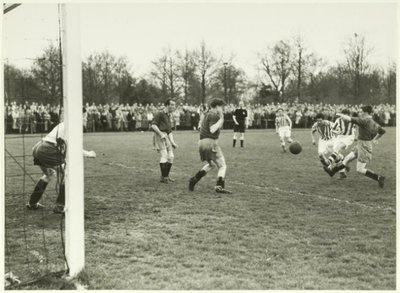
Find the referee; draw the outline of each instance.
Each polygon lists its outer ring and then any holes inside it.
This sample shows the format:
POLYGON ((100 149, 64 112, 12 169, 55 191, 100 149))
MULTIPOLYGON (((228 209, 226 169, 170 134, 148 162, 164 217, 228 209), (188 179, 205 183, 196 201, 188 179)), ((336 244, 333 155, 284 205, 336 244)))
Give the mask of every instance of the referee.
POLYGON ((240 133, 240 146, 243 147, 244 143, 244 135, 246 123, 246 119, 248 115, 247 111, 244 107, 244 102, 240 100, 239 104, 239 108, 238 108, 234 111, 233 118, 234 123, 235 123, 233 131, 234 131, 233 140, 233 147, 235 147, 238 133, 240 133))

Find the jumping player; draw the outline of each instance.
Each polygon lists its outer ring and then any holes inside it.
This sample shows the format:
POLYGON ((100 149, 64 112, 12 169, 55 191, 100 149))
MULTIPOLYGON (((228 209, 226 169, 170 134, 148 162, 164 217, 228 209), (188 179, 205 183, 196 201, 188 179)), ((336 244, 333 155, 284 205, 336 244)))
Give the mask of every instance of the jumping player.
POLYGON ((244 145, 244 136, 246 125, 246 119, 248 115, 247 111, 244 107, 244 102, 240 100, 239 104, 239 108, 238 108, 234 111, 233 118, 234 123, 235 123, 233 131, 234 131, 233 140, 233 147, 235 147, 238 133, 240 133, 240 146, 243 147, 244 145))
POLYGON ((278 108, 276 115, 275 121, 276 133, 279 135, 282 149, 283 152, 286 152, 285 141, 285 139, 288 143, 292 143, 291 134, 292 122, 288 115, 284 112, 282 108, 278 108))
POLYGON ((362 113, 360 117, 351 117, 347 115, 339 113, 337 115, 341 117, 343 120, 352 122, 358 126, 358 135, 357 146, 345 158, 342 164, 335 168, 328 169, 328 173, 332 176, 338 171, 346 167, 351 160, 357 159, 357 171, 365 176, 377 181, 380 187, 383 188, 384 186, 385 177, 377 174, 371 170, 366 169, 366 165, 371 161, 372 155, 373 145, 377 143, 378 140, 386 131, 377 123, 373 119, 371 115, 373 111, 371 106, 367 105, 362 107, 362 113))
POLYGON ((219 99, 212 100, 210 105, 211 109, 205 115, 200 130, 200 139, 198 143, 201 162, 207 162, 202 169, 197 172, 189 181, 189 190, 193 191, 196 184, 203 177, 213 168, 214 164, 218 167, 218 176, 215 188, 216 193, 220 193, 231 194, 231 192, 225 189, 225 179, 226 169, 227 169, 224 156, 218 142, 220 131, 224 121, 222 107, 225 103, 223 100, 219 99))
POLYGON ((151 127, 155 134, 153 138, 157 149, 161 155, 160 162, 161 177, 160 182, 165 183, 174 182, 174 180, 170 178, 169 174, 173 163, 174 157, 173 148, 177 148, 178 146, 175 142, 173 137, 171 123, 171 115, 175 109, 175 101, 168 99, 165 103, 165 108, 161 111, 155 114, 151 127))

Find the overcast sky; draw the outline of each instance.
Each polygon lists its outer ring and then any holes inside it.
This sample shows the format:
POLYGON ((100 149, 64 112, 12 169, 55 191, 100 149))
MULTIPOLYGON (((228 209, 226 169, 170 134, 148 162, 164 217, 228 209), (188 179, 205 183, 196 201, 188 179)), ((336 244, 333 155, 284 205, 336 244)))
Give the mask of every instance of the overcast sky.
MULTIPOLYGON (((244 69, 249 76, 256 76, 257 54, 281 39, 287 39, 299 33, 305 40, 308 48, 320 57, 327 59, 331 65, 344 58, 343 47, 346 41, 356 33, 365 36, 368 45, 374 48, 368 60, 373 64, 385 66, 391 61, 396 60, 396 20, 397 8, 395 3, 318 4, 314 3, 296 3, 278 4, 255 2, 251 4, 243 3, 191 3, 153 3, 145 4, 135 3, 101 4, 97 3, 81 4, 81 21, 82 57, 86 58, 89 54, 106 50, 117 56, 126 55, 130 63, 135 77, 149 72, 152 60, 161 55, 163 47, 182 50, 198 48, 202 40, 217 55, 227 59, 231 55, 235 56, 234 63, 244 69)), ((32 62, 29 58, 36 58, 51 41, 56 42, 58 37, 58 6, 54 4, 30 4, 26 3, 5 15, 3 19, 3 61, 6 57, 11 64, 27 67, 32 62)))

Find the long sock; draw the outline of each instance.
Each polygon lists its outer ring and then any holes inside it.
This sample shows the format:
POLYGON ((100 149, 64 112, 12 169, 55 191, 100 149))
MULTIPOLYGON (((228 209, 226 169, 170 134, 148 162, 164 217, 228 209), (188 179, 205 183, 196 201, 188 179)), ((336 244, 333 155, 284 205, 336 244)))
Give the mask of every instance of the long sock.
POLYGON ((320 160, 323 166, 329 166, 329 162, 325 157, 324 155, 319 155, 320 160))
POLYGON ((240 141, 240 146, 243 147, 244 145, 244 140, 242 138, 240 141))
POLYGON ((217 182, 217 183, 216 185, 221 187, 224 188, 225 186, 225 182, 223 177, 218 177, 217 182))
POLYGON ((343 155, 340 154, 336 152, 335 152, 331 154, 328 160, 331 163, 329 164, 338 163, 342 160, 343 160, 343 155))
POLYGON ((342 163, 341 163, 337 165, 332 168, 332 171, 335 173, 341 170, 345 169, 345 165, 342 163))
POLYGON ((41 198, 48 184, 48 183, 41 179, 37 182, 37 183, 30 197, 30 199, 29 204, 32 206, 37 204, 41 198))
POLYGON ((65 205, 65 184, 60 184, 58 197, 57 198, 56 203, 61 205, 65 205))
POLYGON ((200 179, 201 181, 201 178, 205 176, 207 173, 205 170, 202 170, 198 171, 194 177, 196 180, 197 183, 200 179))
POLYGON ((172 163, 168 162, 164 164, 166 164, 166 177, 168 177, 172 166, 172 163))
POLYGON ((161 176, 163 177, 167 177, 166 172, 166 163, 160 163, 161 176))
POLYGON ((379 177, 380 176, 372 171, 368 170, 367 170, 365 174, 365 176, 366 176, 374 180, 378 181, 379 177))
POLYGON ((236 139, 233 139, 233 147, 235 147, 236 143, 236 139))

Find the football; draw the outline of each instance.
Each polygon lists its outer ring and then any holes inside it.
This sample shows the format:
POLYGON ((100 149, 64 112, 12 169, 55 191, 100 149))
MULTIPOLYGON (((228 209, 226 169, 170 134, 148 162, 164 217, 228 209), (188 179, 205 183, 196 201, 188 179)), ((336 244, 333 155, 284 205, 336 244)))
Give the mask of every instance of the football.
POLYGON ((300 143, 296 141, 294 141, 290 144, 289 149, 292 154, 298 154, 302 151, 302 147, 300 143))

